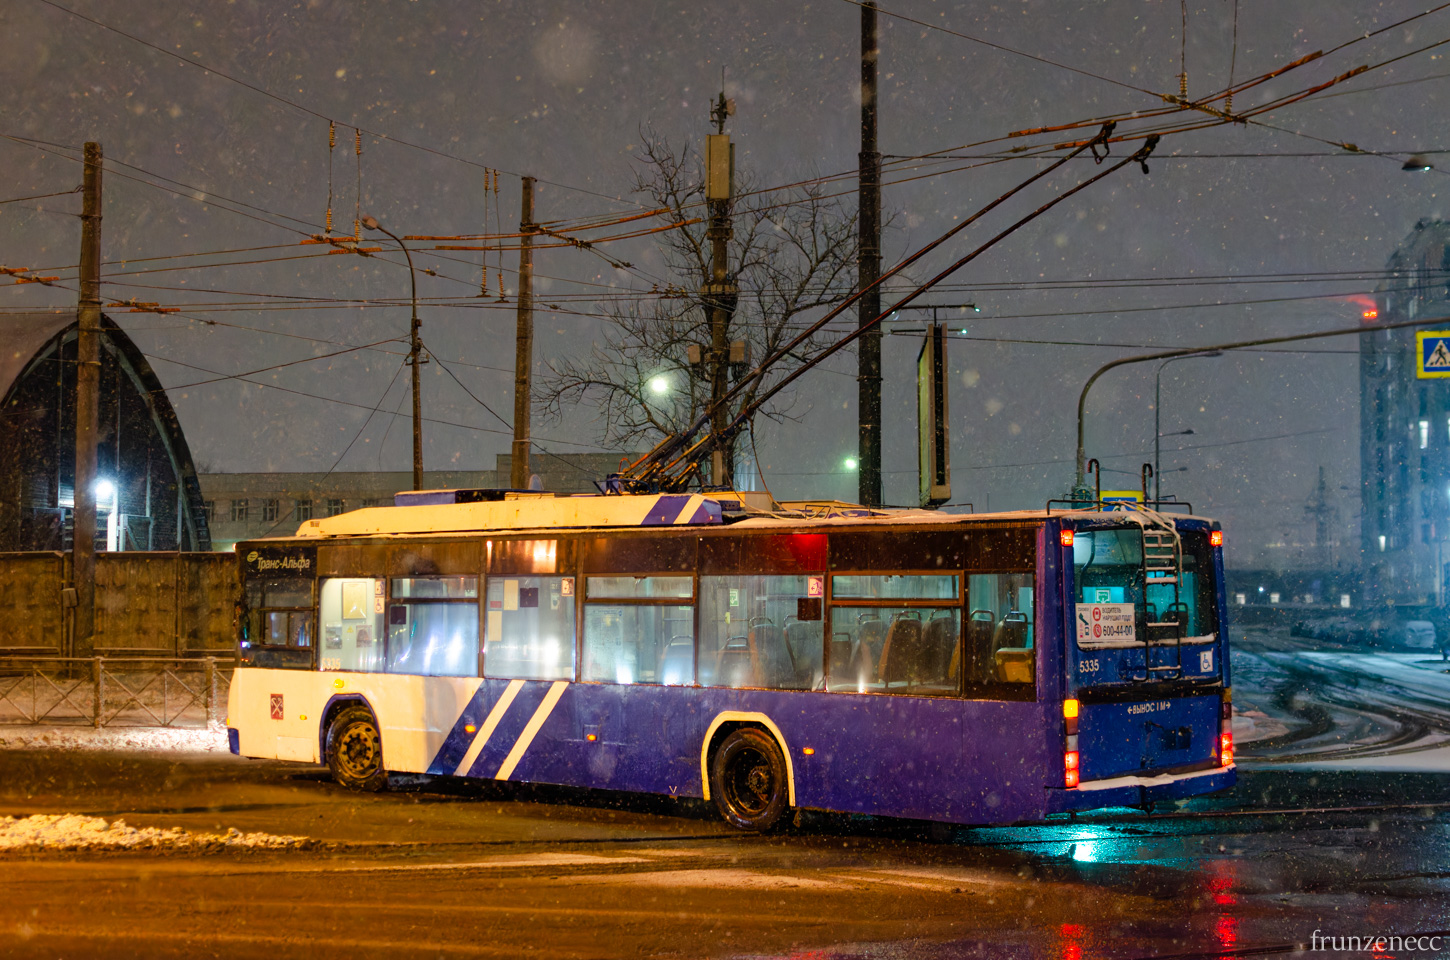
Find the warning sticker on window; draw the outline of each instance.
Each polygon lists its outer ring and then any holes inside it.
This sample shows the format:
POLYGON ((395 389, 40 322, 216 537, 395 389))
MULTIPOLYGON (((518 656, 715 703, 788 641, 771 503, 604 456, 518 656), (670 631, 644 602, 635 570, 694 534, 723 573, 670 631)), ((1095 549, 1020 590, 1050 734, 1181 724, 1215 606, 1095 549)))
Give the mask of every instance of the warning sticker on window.
POLYGON ((1131 641, 1135 640, 1135 606, 1130 603, 1094 603, 1076 605, 1078 642, 1084 644, 1131 641))

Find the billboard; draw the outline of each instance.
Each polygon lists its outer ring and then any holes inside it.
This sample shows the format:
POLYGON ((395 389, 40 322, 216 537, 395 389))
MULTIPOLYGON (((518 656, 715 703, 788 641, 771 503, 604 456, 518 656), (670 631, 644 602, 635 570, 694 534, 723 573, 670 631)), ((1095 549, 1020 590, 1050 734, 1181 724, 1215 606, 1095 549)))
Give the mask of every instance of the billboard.
POLYGON ((946 344, 945 329, 943 323, 930 323, 927 328, 927 335, 918 358, 918 436, 919 458, 919 502, 924 507, 934 507, 951 500, 948 420, 946 344))

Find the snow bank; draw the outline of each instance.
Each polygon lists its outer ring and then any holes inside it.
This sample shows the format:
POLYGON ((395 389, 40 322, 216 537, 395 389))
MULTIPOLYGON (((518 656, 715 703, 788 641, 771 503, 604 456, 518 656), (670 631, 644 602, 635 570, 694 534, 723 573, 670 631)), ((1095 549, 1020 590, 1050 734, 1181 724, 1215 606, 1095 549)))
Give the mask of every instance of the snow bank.
POLYGON ((228 753, 226 734, 221 728, 167 728, 117 727, 97 728, 76 726, 38 726, 0 725, 0 750, 91 750, 113 752, 149 752, 228 753))
POLYGON ((206 853, 237 849, 285 850, 310 848, 316 842, 308 838, 257 833, 245 834, 231 827, 226 834, 192 834, 180 828, 130 827, 121 818, 109 823, 103 818, 72 814, 55 815, 35 815, 23 818, 0 817, 0 852, 107 851, 130 850, 206 853))

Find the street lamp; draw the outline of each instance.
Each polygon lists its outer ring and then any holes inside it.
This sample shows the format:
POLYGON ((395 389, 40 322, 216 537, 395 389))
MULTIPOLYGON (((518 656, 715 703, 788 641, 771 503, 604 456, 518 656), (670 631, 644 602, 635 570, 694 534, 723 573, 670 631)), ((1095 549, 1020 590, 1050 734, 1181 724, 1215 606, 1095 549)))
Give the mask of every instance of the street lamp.
MULTIPOLYGON (((1219 349, 1210 351, 1169 358, 1160 363, 1155 374, 1154 433, 1154 502, 1161 502, 1160 442, 1162 435, 1160 427, 1161 419, 1161 375, 1164 367, 1173 362, 1186 359, 1218 357, 1223 354, 1219 349)), ((1171 435, 1190 435, 1194 432, 1191 428, 1171 435)))
POLYGON ((670 381, 665 375, 657 375, 650 379, 649 383, 649 387, 652 393, 658 396, 662 396, 668 393, 670 389, 670 381))
POLYGON ((423 489, 423 464, 419 368, 421 357, 420 324, 417 309, 416 277, 410 253, 403 240, 378 222, 374 216, 364 216, 361 220, 362 225, 368 229, 382 232, 394 240, 404 252, 409 271, 411 299, 410 348, 408 363, 412 368, 413 473, 413 490, 423 489))

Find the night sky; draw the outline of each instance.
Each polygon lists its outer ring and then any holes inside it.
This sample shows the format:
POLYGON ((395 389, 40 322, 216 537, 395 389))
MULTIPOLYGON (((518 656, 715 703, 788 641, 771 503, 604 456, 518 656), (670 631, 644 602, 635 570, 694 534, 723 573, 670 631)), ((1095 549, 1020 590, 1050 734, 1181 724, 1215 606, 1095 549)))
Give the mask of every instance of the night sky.
MULTIPOLYGON (((406 335, 407 279, 400 256, 329 255, 297 241, 322 229, 329 188, 328 120, 338 122, 331 180, 336 232, 348 233, 359 207, 399 234, 479 234, 518 225, 520 174, 539 177, 536 218, 569 222, 639 212, 641 199, 628 193, 645 125, 676 142, 702 136, 724 70, 738 165, 764 185, 854 172, 858 147, 859 8, 848 2, 699 4, 636 2, 156 2, 69 0, 62 6, 132 35, 129 39, 40 0, 4 0, 0 27, 0 264, 61 277, 60 285, 7 287, 0 310, 75 306, 79 195, 20 200, 78 186, 80 143, 97 139, 106 151, 103 293, 183 308, 171 315, 106 311, 134 336, 170 390, 197 461, 212 471, 407 470, 411 456, 400 343, 254 374, 250 379, 327 399, 216 378, 406 335), (143 44, 142 40, 301 105, 296 108, 143 44), (352 124, 364 127, 360 196, 352 124), (486 189, 486 168, 502 170, 497 203, 486 189)), ((928 299, 978 304, 950 346, 953 496, 982 510, 1039 507, 1071 483, 1076 395, 1094 368, 1120 355, 1356 324, 1388 256, 1419 219, 1442 216, 1445 172, 1402 173, 1405 156, 1442 148, 1450 43, 1375 69, 1251 123, 1167 135, 1144 174, 1130 167, 1062 204, 1000 244, 928 299), (1328 141, 1389 155, 1351 154, 1328 141)), ((1040 156, 983 163, 1022 141, 986 143, 1013 131, 1165 106, 1155 92, 1176 94, 1184 47, 1190 98, 1250 78, 1430 9, 1429 2, 1240 2, 1234 47, 1234 0, 1188 2, 1186 45, 1180 3, 942 3, 890 2, 881 19, 881 151, 886 154, 887 267, 1046 164, 1040 156), (899 160, 938 151, 975 160, 899 160)), ((1358 423, 1357 340, 1313 341, 1300 352, 1259 352, 1184 361, 1164 370, 1162 422, 1164 453, 1165 489, 1224 519, 1239 562, 1254 562, 1264 544, 1310 537, 1302 509, 1324 465, 1347 543, 1357 543, 1358 423)), ((479 253, 419 252, 421 298, 425 344, 492 410, 511 418, 514 306, 479 294, 479 253)), ((766 479, 777 497, 855 496, 855 479, 841 464, 856 448, 855 357, 841 354, 799 382, 789 423, 762 425, 756 438, 766 479)), ((586 352, 606 323, 599 303, 673 280, 648 239, 608 244, 610 259, 567 247, 538 253, 536 360, 586 352)), ((1153 447, 1153 363, 1105 375, 1088 401, 1088 453, 1104 458, 1107 486, 1133 487, 1153 447)), ((428 468, 488 468, 508 448, 509 430, 434 363, 424 375, 425 435, 428 468)), ((1353 44, 1238 96, 1244 110, 1450 38, 1449 9, 1353 44)), ((909 504, 916 494, 914 364, 921 337, 904 332, 884 338, 886 500, 909 504)), ((1082 159, 966 232, 919 272, 923 277, 1098 168, 1082 159)), ((540 445, 559 454, 601 449, 592 409, 576 408, 561 422, 535 424, 540 445)), ((504 286, 513 292, 517 255, 503 254, 504 286)), ((920 313, 893 325, 920 328, 920 313)))

